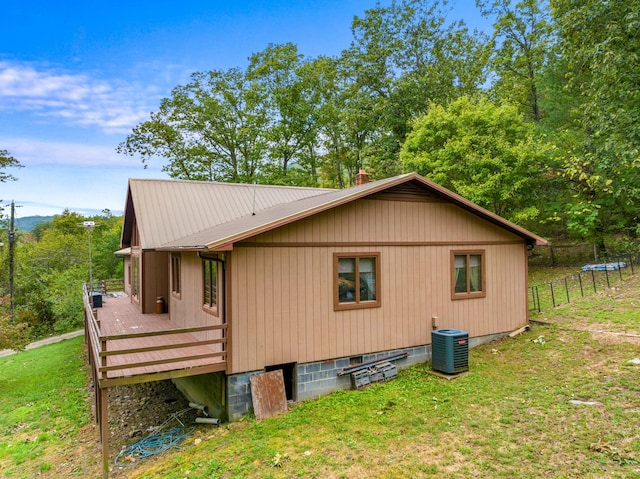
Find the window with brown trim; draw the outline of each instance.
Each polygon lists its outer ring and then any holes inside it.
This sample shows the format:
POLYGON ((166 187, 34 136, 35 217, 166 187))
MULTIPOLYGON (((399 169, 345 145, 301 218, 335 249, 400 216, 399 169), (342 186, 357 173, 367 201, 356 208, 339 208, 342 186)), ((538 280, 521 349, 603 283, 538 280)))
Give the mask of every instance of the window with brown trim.
POLYGON ((132 274, 131 276, 132 296, 137 297, 139 293, 139 256, 132 256, 132 274))
POLYGON ((357 254, 349 253, 335 253, 334 258, 334 310, 380 307, 380 253, 361 253, 357 254))
POLYGON ((218 273, 217 261, 210 259, 203 259, 203 301, 205 309, 212 310, 213 312, 217 312, 217 306, 218 300, 217 295, 218 273))
POLYGON ((180 297, 181 291, 181 255, 178 253, 171 253, 171 284, 172 294, 175 296, 180 297))
POLYGON ((451 269, 452 299, 463 299, 481 297, 486 297, 485 253, 485 250, 473 250, 469 251, 451 251, 451 269))

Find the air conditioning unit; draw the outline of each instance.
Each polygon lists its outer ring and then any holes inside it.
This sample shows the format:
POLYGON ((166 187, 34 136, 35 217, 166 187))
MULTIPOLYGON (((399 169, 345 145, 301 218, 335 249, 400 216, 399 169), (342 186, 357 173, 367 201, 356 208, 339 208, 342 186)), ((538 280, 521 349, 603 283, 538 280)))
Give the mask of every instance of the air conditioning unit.
POLYGON ((432 331, 432 369, 447 374, 453 374, 463 372, 468 370, 468 332, 454 329, 441 329, 432 331))

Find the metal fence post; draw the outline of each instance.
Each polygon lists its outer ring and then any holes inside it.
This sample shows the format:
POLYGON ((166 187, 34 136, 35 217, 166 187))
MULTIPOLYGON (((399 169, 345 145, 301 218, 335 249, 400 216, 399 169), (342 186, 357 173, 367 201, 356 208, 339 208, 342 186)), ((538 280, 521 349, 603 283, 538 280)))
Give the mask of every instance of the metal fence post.
POLYGON ((556 306, 554 292, 553 286, 553 282, 550 282, 550 288, 552 299, 552 303, 554 308, 556 306))
POLYGON ((567 303, 570 303, 569 289, 568 284, 567 277, 565 276, 564 280, 566 292, 567 303))
POLYGON ((620 256, 618 256, 618 262, 617 260, 618 266, 619 274, 621 281, 623 278, 622 273, 622 269, 621 265, 620 256))
POLYGON ((579 284, 581 293, 581 297, 584 297, 583 285, 582 284, 581 274, 579 271, 578 276, 579 284))

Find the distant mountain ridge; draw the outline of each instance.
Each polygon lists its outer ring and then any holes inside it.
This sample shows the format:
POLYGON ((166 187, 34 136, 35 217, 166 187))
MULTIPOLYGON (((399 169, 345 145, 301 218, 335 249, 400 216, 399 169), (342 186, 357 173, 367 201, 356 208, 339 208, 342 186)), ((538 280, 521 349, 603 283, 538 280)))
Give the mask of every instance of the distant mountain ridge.
POLYGON ((42 222, 48 222, 53 220, 54 216, 30 216, 18 218, 15 219, 15 229, 22 231, 31 231, 38 224, 42 222))

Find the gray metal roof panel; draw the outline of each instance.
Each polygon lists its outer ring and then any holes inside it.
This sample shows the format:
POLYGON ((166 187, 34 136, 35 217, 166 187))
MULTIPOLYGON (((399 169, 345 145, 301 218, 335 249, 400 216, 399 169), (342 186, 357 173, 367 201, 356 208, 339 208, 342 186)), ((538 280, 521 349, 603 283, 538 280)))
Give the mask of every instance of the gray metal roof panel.
POLYGON ((258 212, 278 204, 289 203, 298 199, 318 195, 330 190, 314 188, 291 187, 176 180, 129 179, 129 188, 140 235, 140 246, 144 249, 153 249, 181 238, 251 215, 254 211, 258 212))
POLYGON ((223 248, 228 244, 242 240, 342 204, 359 199, 389 188, 409 182, 414 182, 424 189, 441 197, 523 238, 530 244, 547 245, 546 240, 488 211, 439 185, 428 180, 415 173, 410 173, 372 182, 346 189, 325 191, 320 194, 303 198, 287 203, 278 204, 260 211, 253 215, 243 216, 224 224, 218 225, 164 244, 159 249, 213 250, 223 248))

